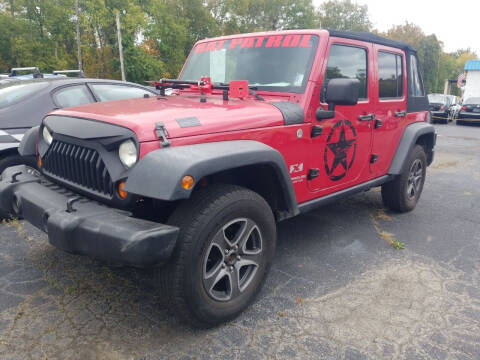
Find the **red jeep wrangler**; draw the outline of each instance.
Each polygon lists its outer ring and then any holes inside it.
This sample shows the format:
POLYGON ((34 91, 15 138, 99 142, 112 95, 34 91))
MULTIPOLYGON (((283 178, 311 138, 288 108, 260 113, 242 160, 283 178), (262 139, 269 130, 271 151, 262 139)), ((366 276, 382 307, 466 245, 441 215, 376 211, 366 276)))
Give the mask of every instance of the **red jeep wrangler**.
POLYGON ((212 326, 233 318, 250 304, 259 290, 274 256, 276 241, 276 223, 355 193, 382 185, 382 198, 389 208, 402 212, 413 210, 420 196, 428 165, 432 163, 436 138, 434 128, 428 122, 428 103, 415 50, 408 45, 369 34, 319 30, 307 30, 230 36, 197 42, 177 80, 162 80, 157 83, 162 95, 143 99, 118 101, 55 111, 45 117, 40 127, 29 132, 20 145, 21 155, 37 157, 39 171, 23 166, 6 169, 0 183, 0 209, 24 218, 47 233, 51 244, 67 252, 91 256, 110 262, 139 267, 158 267, 158 283, 179 314, 196 326, 212 326))

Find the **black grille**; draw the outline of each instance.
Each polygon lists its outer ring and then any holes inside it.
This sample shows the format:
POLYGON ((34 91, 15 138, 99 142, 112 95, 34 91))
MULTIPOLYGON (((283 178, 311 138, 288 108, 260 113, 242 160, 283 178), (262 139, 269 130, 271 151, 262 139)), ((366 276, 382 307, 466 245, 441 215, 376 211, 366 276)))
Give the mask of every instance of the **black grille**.
POLYGON ((109 173, 102 159, 96 150, 87 148, 77 145, 55 140, 49 148, 43 160, 43 169, 46 174, 58 179, 74 184, 109 197, 113 197, 113 184, 109 173))

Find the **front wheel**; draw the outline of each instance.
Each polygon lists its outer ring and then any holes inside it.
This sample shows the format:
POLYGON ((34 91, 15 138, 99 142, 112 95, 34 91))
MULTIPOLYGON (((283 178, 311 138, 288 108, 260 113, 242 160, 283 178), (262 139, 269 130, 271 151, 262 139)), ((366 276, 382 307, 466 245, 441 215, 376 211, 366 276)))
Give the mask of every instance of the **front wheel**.
POLYGON ((170 219, 169 223, 179 227, 180 231, 173 257, 166 267, 158 270, 159 284, 178 315, 185 321, 197 327, 211 327, 235 318, 253 301, 261 286, 268 271, 274 254, 276 242, 276 230, 274 218, 271 209, 265 200, 256 193, 244 188, 228 185, 214 185, 209 188, 201 189, 176 209, 170 219))
POLYGON ((410 153, 402 173, 394 181, 387 183, 382 186, 382 198, 385 205, 391 209, 400 212, 407 212, 414 209, 419 199, 422 192, 426 176, 426 156, 424 148, 417 144, 410 153))
POLYGON ((26 164, 26 162, 24 158, 17 154, 9 154, 0 159, 0 174, 7 168, 13 166, 26 164))

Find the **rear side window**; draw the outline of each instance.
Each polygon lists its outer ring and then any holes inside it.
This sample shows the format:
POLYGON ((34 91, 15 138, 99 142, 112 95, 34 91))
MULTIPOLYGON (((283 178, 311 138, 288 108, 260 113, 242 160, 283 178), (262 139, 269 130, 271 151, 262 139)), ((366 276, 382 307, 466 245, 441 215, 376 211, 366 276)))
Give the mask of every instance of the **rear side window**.
POLYGON ((94 102, 94 100, 89 91, 85 85, 78 85, 64 88, 56 92, 54 96, 56 104, 61 107, 70 107, 77 106, 94 102))
POLYGON ((423 84, 420 76, 418 62, 416 56, 410 55, 410 63, 409 86, 409 95, 415 97, 424 97, 425 95, 423 84))
POLYGON ((92 84, 90 85, 100 102, 106 101, 121 100, 135 98, 142 98, 146 94, 152 95, 152 93, 144 89, 139 88, 130 86, 123 85, 105 84, 92 84))
POLYGON ((378 63, 379 85, 379 97, 383 99, 388 98, 399 98, 403 97, 403 64, 401 55, 385 52, 378 52, 378 63))
POLYGON ((328 60, 326 73, 323 85, 322 98, 322 102, 324 102, 326 89, 329 80, 337 78, 343 78, 358 79, 360 83, 359 99, 366 99, 368 94, 367 91, 368 78, 367 59, 367 53, 366 49, 357 47, 342 45, 332 45, 328 60))
POLYGON ((0 88, 0 108, 4 108, 9 106, 31 95, 33 95, 37 92, 49 86, 49 82, 40 82, 38 83, 32 83, 12 85, 6 85, 0 88))

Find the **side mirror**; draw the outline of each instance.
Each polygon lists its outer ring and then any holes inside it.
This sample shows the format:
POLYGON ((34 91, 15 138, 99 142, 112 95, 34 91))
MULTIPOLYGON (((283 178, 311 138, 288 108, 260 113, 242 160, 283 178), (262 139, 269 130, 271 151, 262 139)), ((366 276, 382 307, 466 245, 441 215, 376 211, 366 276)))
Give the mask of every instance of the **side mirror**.
POLYGON ((360 86, 360 81, 357 79, 352 79, 337 78, 331 79, 328 83, 326 93, 326 101, 330 108, 336 105, 356 105, 358 102, 360 86))
POLYGON ((349 106, 356 105, 358 102, 360 86, 360 81, 357 79, 352 79, 336 78, 329 80, 326 90, 325 99, 328 105, 328 110, 323 110, 322 108, 318 108, 316 112, 316 117, 318 121, 335 117, 335 105, 345 105, 349 106))

